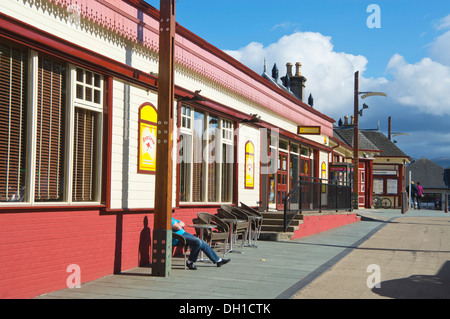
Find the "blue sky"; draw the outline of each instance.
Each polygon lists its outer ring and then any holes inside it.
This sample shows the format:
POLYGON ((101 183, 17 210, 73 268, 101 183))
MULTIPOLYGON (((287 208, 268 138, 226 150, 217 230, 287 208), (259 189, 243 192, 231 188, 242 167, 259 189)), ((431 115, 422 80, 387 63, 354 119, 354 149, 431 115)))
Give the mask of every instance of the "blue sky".
MULTIPOLYGON (((176 13, 177 22, 217 47, 225 51, 259 74, 263 71, 264 58, 270 71, 275 62, 280 70, 280 76, 285 74, 285 63, 302 61, 302 74, 307 78, 306 93, 313 95, 316 109, 338 120, 344 116, 353 114, 353 75, 355 70, 360 70, 360 91, 382 91, 388 94, 387 98, 373 97, 360 102, 371 106, 360 120, 360 128, 376 128, 379 122, 382 131, 387 134, 388 117, 392 116, 392 131, 409 134, 395 137, 398 146, 406 153, 414 158, 426 157, 430 159, 450 156, 450 0, 370 0, 226 0, 177 0, 176 13), (373 18, 374 11, 367 12, 369 4, 375 4, 379 7, 380 28, 369 28, 366 20, 373 18)), ((159 1, 147 0, 152 5, 159 9, 159 1)))

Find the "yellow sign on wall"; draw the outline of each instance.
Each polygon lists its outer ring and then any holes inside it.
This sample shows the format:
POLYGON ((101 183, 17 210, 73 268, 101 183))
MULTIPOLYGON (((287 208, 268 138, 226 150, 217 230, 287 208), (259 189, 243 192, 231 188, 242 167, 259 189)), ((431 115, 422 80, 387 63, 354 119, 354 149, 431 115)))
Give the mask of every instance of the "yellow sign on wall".
POLYGON ((321 131, 321 127, 319 126, 298 126, 298 129, 297 134, 304 134, 319 135, 321 131))
POLYGON ((254 146, 252 142, 248 141, 245 146, 245 188, 254 188, 254 165, 255 167, 254 158, 254 146))
MULTIPOLYGON (((327 179, 327 166, 325 162, 322 162, 321 169, 321 178, 323 179, 327 179)), ((326 193, 326 185, 322 185, 322 192, 325 193, 326 193)))
POLYGON ((140 107, 139 128, 139 155, 138 172, 143 173, 148 173, 152 174, 156 172, 156 160, 157 122, 157 114, 156 110, 153 105, 149 104, 144 104, 140 107))

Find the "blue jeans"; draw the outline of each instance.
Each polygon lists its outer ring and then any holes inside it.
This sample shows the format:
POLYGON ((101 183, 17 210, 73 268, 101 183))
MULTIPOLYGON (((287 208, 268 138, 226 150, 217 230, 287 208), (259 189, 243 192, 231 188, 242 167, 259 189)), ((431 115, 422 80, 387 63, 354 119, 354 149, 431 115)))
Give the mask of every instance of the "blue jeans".
POLYGON ((191 247, 191 253, 190 251, 189 261, 194 262, 196 262, 198 258, 200 251, 203 251, 206 255, 212 262, 216 264, 219 260, 220 259, 216 253, 213 250, 206 242, 195 236, 187 232, 186 232, 181 236, 185 237, 187 245, 191 247))

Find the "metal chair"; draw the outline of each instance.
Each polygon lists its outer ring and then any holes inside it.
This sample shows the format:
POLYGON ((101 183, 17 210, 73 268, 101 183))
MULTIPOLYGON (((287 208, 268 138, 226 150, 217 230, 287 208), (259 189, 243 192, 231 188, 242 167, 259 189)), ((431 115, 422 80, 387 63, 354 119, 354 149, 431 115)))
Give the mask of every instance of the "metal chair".
POLYGON ((256 243, 257 239, 258 240, 260 235, 263 222, 263 215, 258 211, 252 208, 241 202, 240 201, 241 207, 241 209, 248 213, 253 215, 254 216, 258 217, 257 219, 253 219, 253 228, 255 231, 254 239, 256 243))
POLYGON ((184 258, 184 269, 186 270, 187 255, 187 250, 188 248, 185 237, 184 237, 181 235, 174 233, 172 233, 172 238, 178 241, 177 242, 174 246, 173 244, 174 247, 179 247, 183 250, 184 258))
POLYGON ((222 206, 221 204, 221 209, 229 214, 233 215, 237 219, 245 222, 242 222, 236 223, 235 232, 236 236, 242 235, 242 246, 244 246, 245 240, 247 237, 250 224, 250 222, 247 214, 235 206, 234 206, 223 204, 222 206))
POLYGON ((198 212, 197 216, 199 220, 199 223, 208 224, 213 224, 217 227, 214 229, 205 229, 204 236, 205 241, 209 243, 210 245, 215 242, 224 242, 224 255, 225 255, 229 237, 229 229, 228 224, 223 221, 219 217, 209 213, 203 212, 198 212))
POLYGON ((218 211, 217 216, 222 219, 227 219, 236 220, 236 223, 234 223, 235 227, 232 228, 234 229, 229 231, 233 231, 233 237, 232 235, 233 244, 236 242, 237 238, 240 234, 244 236, 246 229, 244 224, 244 226, 238 225, 237 221, 238 219, 236 216, 229 211, 222 208, 220 208, 216 211, 218 211))

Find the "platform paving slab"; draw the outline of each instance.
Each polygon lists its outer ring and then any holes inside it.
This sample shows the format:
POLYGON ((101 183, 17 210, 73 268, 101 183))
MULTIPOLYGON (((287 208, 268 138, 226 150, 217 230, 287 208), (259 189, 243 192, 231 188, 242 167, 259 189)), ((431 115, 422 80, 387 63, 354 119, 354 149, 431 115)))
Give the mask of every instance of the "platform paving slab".
MULTIPOLYGON (((421 212, 415 211, 389 220, 385 226, 363 243, 354 249, 344 258, 335 263, 332 267, 301 290, 293 297, 296 299, 395 299, 450 299, 450 218, 447 214, 437 213, 433 211, 421 212), (375 265, 378 269, 379 276, 375 276, 375 268, 369 265, 375 265)), ((367 214, 366 217, 377 218, 375 214, 367 214)))
MULTIPOLYGON (((327 231, 291 241, 272 242, 268 241, 258 241, 258 248, 250 247, 236 247, 242 254, 231 253, 226 256, 232 260, 229 264, 219 267, 209 263, 197 263, 198 271, 184 270, 182 258, 173 258, 172 269, 169 278, 151 276, 151 268, 139 267, 128 270, 120 274, 106 276, 97 280, 82 284, 80 288, 64 289, 36 297, 38 299, 128 299, 226 299, 230 300, 245 299, 327 298, 332 296, 320 292, 314 293, 307 288, 317 286, 320 280, 324 280, 323 285, 327 285, 326 279, 338 265, 343 265, 344 271, 331 279, 336 282, 336 291, 347 278, 345 272, 355 273, 358 263, 342 263, 356 252, 364 252, 375 259, 369 261, 381 263, 381 259, 374 258, 375 254, 385 254, 382 258, 390 261, 389 266, 399 272, 396 278, 403 278, 410 273, 401 274, 397 259, 391 255, 402 253, 401 249, 418 250, 415 254, 409 251, 403 253, 416 256, 416 261, 420 261, 424 254, 429 254, 431 250, 449 250, 445 244, 436 248, 434 243, 429 243, 424 239, 419 247, 406 248, 411 241, 406 241, 399 246, 388 246, 396 244, 394 239, 383 243, 371 242, 372 238, 386 229, 390 232, 395 232, 391 227, 397 227, 407 233, 406 227, 421 227, 413 220, 399 223, 400 218, 406 217, 437 216, 446 219, 448 229, 450 219, 447 214, 432 211, 426 212, 401 214, 399 210, 366 210, 357 212, 362 216, 361 221, 335 228, 327 231)), ((365 267, 361 273, 349 276, 363 282, 365 287, 368 274, 365 267)), ((429 230, 436 227, 445 232, 444 226, 435 226, 436 221, 430 221, 429 230)), ((372 298, 381 295, 374 293, 366 295, 356 293, 355 298, 365 296, 372 298)), ((418 264, 414 269, 419 274, 428 275, 420 270, 418 264)), ((369 260, 367 255, 362 257, 365 266, 369 260)), ((442 260, 440 256, 434 264, 438 265, 442 260)), ((382 267, 387 270, 388 266, 383 263, 382 267)), ((391 280, 390 276, 382 279, 391 280)))

